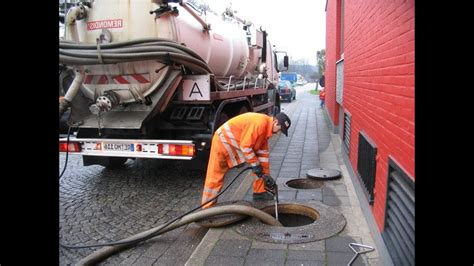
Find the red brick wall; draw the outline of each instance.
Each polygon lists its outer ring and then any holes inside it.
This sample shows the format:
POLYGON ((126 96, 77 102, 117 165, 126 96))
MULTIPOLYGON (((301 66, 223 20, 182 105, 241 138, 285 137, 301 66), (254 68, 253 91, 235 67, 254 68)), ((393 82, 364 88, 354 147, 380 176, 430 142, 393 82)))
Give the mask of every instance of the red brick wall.
MULTIPOLYGON (((414 0, 403 1, 381 0, 367 0, 365 1, 345 1, 344 46, 344 83, 343 106, 351 115, 351 144, 349 156, 353 169, 357 170, 357 162, 358 140, 359 131, 363 131, 374 141, 378 148, 378 156, 376 173, 375 200, 372 211, 380 230, 382 230, 385 207, 388 163, 389 155, 414 179, 414 24, 414 0)), ((333 55, 337 52, 337 47, 334 41, 336 5, 340 0, 329 0, 327 15, 327 42, 326 53, 332 55, 328 60, 328 66, 332 71, 327 71, 326 80, 332 85, 328 88, 327 95, 336 95, 328 91, 335 88, 335 63, 333 55)), ((330 106, 328 98, 326 105, 330 106)))
POLYGON ((327 1, 326 20, 326 55, 325 78, 325 86, 326 96, 325 100, 326 108, 328 109, 330 118, 334 126, 337 126, 339 122, 339 108, 336 99, 336 61, 340 60, 339 31, 340 25, 338 20, 340 9, 339 4, 340 0, 327 1))

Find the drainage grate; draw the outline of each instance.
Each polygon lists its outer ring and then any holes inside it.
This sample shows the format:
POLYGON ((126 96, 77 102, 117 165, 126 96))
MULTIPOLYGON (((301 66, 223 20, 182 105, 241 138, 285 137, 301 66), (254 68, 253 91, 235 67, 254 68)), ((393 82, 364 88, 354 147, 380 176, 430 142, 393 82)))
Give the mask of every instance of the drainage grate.
POLYGON ((368 201, 371 206, 374 201, 374 191, 376 171, 376 160, 377 148, 373 142, 361 132, 359 132, 358 156, 357 167, 357 171, 360 178, 365 188, 365 191, 368 197, 368 201))
POLYGON ((384 230, 382 236, 388 248, 391 257, 395 265, 415 265, 415 212, 415 185, 413 180, 389 157, 389 171, 386 202, 385 223, 384 230))

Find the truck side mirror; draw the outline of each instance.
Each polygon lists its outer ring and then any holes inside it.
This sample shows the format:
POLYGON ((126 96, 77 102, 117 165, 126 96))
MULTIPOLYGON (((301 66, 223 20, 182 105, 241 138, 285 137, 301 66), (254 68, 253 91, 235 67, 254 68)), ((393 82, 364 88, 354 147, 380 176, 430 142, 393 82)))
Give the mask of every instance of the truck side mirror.
POLYGON ((285 55, 284 58, 284 67, 288 68, 289 64, 289 60, 287 55, 285 55))

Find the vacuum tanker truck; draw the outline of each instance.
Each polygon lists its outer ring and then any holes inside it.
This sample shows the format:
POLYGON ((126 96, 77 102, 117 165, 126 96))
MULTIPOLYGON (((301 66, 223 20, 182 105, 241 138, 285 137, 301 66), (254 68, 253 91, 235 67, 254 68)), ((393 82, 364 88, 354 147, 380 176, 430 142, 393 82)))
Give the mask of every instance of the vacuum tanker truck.
POLYGON ((202 165, 208 158, 212 136, 215 130, 228 119, 244 112, 259 112, 273 115, 281 111, 277 87, 278 77, 278 61, 284 60, 284 66, 288 68, 288 57, 279 58, 262 28, 257 28, 249 21, 237 17, 231 8, 220 14, 202 10, 183 0, 96 0, 91 2, 81 2, 68 10, 64 18, 65 33, 59 44, 60 78, 59 118, 68 125, 61 133, 59 142, 60 152, 82 154, 84 165, 98 164, 111 167, 121 165, 129 158, 143 158, 193 160, 202 165))

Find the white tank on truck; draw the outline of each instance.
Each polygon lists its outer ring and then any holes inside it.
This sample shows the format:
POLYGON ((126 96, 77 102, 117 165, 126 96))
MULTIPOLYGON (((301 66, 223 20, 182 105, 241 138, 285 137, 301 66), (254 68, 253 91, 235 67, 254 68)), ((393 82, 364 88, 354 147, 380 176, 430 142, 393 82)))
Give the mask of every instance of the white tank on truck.
MULTIPOLYGON (((118 166, 128 158, 178 159, 200 161, 207 160, 211 137, 217 127, 233 116, 250 111, 271 114, 279 113, 280 108, 279 95, 275 88, 278 81, 277 56, 270 43, 264 30, 255 28, 251 22, 239 18, 229 9, 219 15, 201 10, 185 1, 157 0, 96 0, 91 2, 82 2, 69 9, 64 19, 65 29, 64 39, 60 41, 60 89, 59 114, 63 121, 65 115, 74 135, 60 138, 60 151, 76 152, 83 155, 85 165, 96 164, 107 166, 118 166)), ((286 55, 284 66, 288 66, 286 55)))

